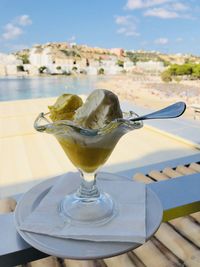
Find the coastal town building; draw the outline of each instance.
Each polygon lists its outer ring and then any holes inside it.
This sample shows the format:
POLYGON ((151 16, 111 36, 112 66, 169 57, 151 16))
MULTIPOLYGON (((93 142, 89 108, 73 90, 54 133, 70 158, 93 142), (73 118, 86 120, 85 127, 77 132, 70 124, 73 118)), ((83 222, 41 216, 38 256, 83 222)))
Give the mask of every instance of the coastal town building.
POLYGON ((40 66, 45 66, 53 63, 52 52, 52 48, 49 46, 48 46, 44 48, 43 49, 40 45, 36 45, 30 50, 29 59, 31 65, 39 67, 40 66))
POLYGON ((124 56, 124 50, 121 48, 114 48, 110 49, 110 52, 114 54, 119 57, 124 56))
MULTIPOLYGON (((36 45, 30 50, 29 57, 30 65, 35 68, 39 68, 42 66, 46 66, 46 72, 51 74, 52 73, 58 74, 64 72, 70 72, 75 70, 78 72, 86 73, 90 75, 95 75, 99 73, 100 69, 106 74, 116 74, 121 72, 123 68, 118 66, 117 65, 118 56, 122 57, 123 53, 123 49, 119 48, 111 49, 104 49, 96 47, 92 48, 85 45, 77 46, 77 50, 81 52, 82 56, 77 52, 71 49, 71 45, 65 44, 52 44, 48 43, 44 45, 36 45)), ((130 61, 129 66, 125 63, 125 68, 130 69, 130 61)), ((29 66, 29 71, 31 71, 30 68, 29 66)))
POLYGON ((0 53, 0 74, 1 76, 10 75, 16 75, 17 73, 17 66, 22 65, 22 60, 17 59, 17 57, 15 55, 0 53))
POLYGON ((127 72, 131 72, 135 67, 135 64, 131 61, 130 60, 126 60, 124 63, 124 68, 127 72))
POLYGON ((150 61, 146 62, 138 62, 136 63, 136 67, 137 67, 143 70, 150 72, 161 72, 165 69, 164 64, 163 62, 159 61, 150 61))
POLYGON ((159 73, 163 71, 168 64, 183 64, 189 62, 200 64, 200 57, 187 54, 163 54, 157 51, 131 50, 124 50, 121 48, 111 48, 111 49, 96 47, 90 47, 87 45, 81 45, 74 43, 67 42, 49 43, 51 42, 43 44, 35 44, 32 48, 23 50, 11 55, 0 54, 0 75, 38 75, 39 73, 56 74, 69 74, 73 73, 76 74, 80 73, 89 75, 106 74, 112 75, 129 72, 150 72, 159 73))

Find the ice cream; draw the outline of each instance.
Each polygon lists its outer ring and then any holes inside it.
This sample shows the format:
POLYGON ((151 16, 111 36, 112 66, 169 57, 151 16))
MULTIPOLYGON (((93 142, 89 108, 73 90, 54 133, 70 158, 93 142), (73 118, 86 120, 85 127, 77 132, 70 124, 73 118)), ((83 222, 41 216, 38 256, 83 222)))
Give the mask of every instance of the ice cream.
POLYGON ((76 110, 83 104, 83 102, 81 98, 79 96, 70 94, 64 94, 60 96, 59 96, 54 105, 48 107, 50 112, 50 118, 53 120, 51 121, 66 120, 72 120, 76 110))
MULTIPOLYGON (((92 92, 88 97, 83 105, 79 97, 70 95, 61 95, 53 106, 49 107, 51 115, 50 116, 54 122, 56 120, 68 119, 73 121, 77 125, 87 129, 101 129, 115 119, 122 117, 122 113, 117 96, 108 90, 99 89, 92 92)), ((91 173, 95 171, 99 166, 103 165, 110 155, 122 134, 117 131, 117 128, 111 131, 106 132, 106 134, 92 135, 92 136, 73 130, 73 128, 63 125, 62 131, 59 127, 59 134, 55 134, 56 137, 64 151, 75 166, 85 172, 91 173)))
POLYGON ((93 145, 89 142, 85 144, 84 145, 78 142, 77 143, 77 139, 72 140, 69 138, 64 138, 59 136, 57 139, 59 142, 64 151, 70 160, 77 168, 82 170, 83 171, 88 173, 92 173, 106 162, 112 152, 116 143, 113 139, 112 145, 107 146, 102 146, 99 144, 93 145))
POLYGON ((107 90, 101 89, 97 89, 92 92, 88 97, 85 102, 80 108, 76 110, 74 117, 74 122, 75 122, 79 125, 85 128, 98 129, 102 128, 112 121, 113 120, 117 118, 122 118, 122 110, 121 112, 119 101, 117 96, 113 93, 107 90))

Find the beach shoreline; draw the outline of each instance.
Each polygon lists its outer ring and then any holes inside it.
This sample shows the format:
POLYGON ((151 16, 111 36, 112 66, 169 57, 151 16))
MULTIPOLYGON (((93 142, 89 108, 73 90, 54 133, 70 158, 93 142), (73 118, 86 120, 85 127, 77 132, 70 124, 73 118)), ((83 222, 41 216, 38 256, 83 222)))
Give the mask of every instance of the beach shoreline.
POLYGON ((72 77, 57 77, 55 76, 51 77, 55 83, 51 83, 51 89, 47 88, 49 85, 49 77, 37 77, 37 80, 32 80, 36 78, 25 78, 27 88, 21 87, 24 79, 17 77, 10 77, 9 79, 20 80, 16 84, 17 92, 13 93, 14 86, 10 82, 7 91, 2 87, 4 94, 3 98, 1 102, 8 101, 12 101, 28 99, 47 98, 54 98, 63 93, 69 93, 83 95, 89 94, 92 90, 100 88, 111 90, 118 96, 120 101, 127 101, 139 107, 151 110, 156 110, 177 102, 182 101, 186 103, 187 107, 186 111, 183 116, 188 119, 200 121, 200 114, 195 113, 193 105, 200 105, 200 80, 182 80, 178 82, 173 81, 168 83, 163 82, 158 74, 155 75, 147 73, 139 74, 140 73, 128 74, 112 75, 102 75, 98 77, 90 76, 90 79, 86 76, 80 76, 75 79, 72 77), (81 82, 81 90, 77 89, 77 81, 81 82), (31 86, 26 81, 30 79, 33 83, 31 86), (9 95, 14 96, 14 99, 9 99, 9 95), (29 97, 27 90, 30 90, 31 93, 29 97), (43 88, 43 90, 37 90, 37 88, 43 88), (33 82, 37 81, 37 83, 33 82))
POLYGON ((138 106, 146 108, 152 110, 158 109, 179 101, 182 101, 186 103, 187 107, 184 117, 188 119, 194 119, 194 111, 191 106, 195 104, 200 104, 200 82, 196 80, 197 81, 191 81, 187 80, 178 82, 163 83, 159 76, 143 75, 118 75, 109 79, 105 81, 101 81, 96 83, 96 88, 102 88, 110 90, 114 92, 119 97, 120 101, 126 100, 138 106))

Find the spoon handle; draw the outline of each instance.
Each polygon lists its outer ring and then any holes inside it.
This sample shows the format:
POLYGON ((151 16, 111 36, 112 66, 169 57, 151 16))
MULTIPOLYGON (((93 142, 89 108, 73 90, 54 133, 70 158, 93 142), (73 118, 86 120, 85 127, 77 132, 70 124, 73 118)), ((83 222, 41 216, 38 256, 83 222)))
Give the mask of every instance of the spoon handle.
POLYGON ((181 116, 184 112, 186 108, 186 104, 183 102, 176 102, 178 103, 173 104, 155 112, 142 116, 135 118, 131 119, 131 121, 135 121, 151 119, 164 119, 175 118, 181 116))

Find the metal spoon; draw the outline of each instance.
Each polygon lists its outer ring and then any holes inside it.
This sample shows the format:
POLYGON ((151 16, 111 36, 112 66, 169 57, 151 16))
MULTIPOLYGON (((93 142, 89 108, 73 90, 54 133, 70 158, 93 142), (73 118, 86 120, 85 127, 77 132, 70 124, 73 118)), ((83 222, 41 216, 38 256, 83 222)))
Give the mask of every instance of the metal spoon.
MULTIPOLYGON (((130 118, 129 121, 138 121, 152 119, 165 119, 174 118, 178 117, 182 115, 186 109, 186 104, 183 102, 178 102, 174 104, 173 104, 155 112, 149 114, 134 118, 130 118)), ((125 120, 123 119, 117 119, 118 122, 122 122, 125 120)))
MULTIPOLYGON (((120 118, 116 119, 115 122, 120 123, 127 123, 127 121, 133 121, 131 122, 138 121, 152 119, 164 119, 175 118, 181 116, 184 112, 186 108, 186 104, 183 102, 178 102, 176 103, 171 105, 167 107, 152 113, 138 117, 126 119, 120 118)), ((53 123, 55 124, 53 125, 65 124, 79 132, 81 131, 90 136, 95 135, 97 134, 99 130, 97 129, 84 129, 83 127, 73 124, 73 122, 69 121, 58 121, 53 123)), ((46 119, 45 115, 49 114, 50 113, 43 114, 45 113, 41 113, 37 118, 34 123, 34 126, 37 131, 44 131, 48 128, 47 127, 48 124, 52 123, 46 119), (47 125, 40 125, 38 125, 38 123, 41 119, 45 120, 47 123, 47 125)))

